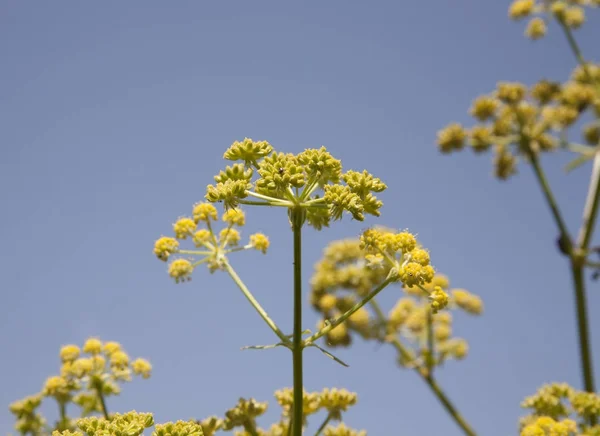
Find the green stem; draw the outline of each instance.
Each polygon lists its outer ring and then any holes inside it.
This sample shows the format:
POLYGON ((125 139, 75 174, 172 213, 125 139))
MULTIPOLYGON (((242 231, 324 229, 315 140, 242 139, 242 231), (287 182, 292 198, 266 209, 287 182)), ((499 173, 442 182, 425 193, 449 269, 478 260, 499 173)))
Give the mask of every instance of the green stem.
MULTIPOLYGON (((587 392, 595 393, 594 375, 593 370, 591 346, 590 345, 590 337, 587 316, 587 306, 585 289, 584 272, 583 267, 572 260, 571 264, 576 301, 576 307, 578 324, 580 356, 581 362, 581 368, 583 376, 584 387, 587 392)), ((596 425, 597 419, 594 415, 589 418, 589 425, 596 425)))
POLYGON ((536 154, 527 146, 528 153, 536 176, 541 187, 547 203, 550 208, 556 224, 560 231, 562 240, 567 244, 567 252, 572 253, 572 242, 566 225, 558 206, 558 204, 553 194, 547 179, 536 154))
POLYGON ((435 394, 446 410, 460 427, 466 435, 471 436, 476 436, 476 433, 474 431, 449 399, 433 377, 429 377, 423 376, 423 379, 435 394))
MULTIPOLYGON (((417 366, 414 368, 417 373, 427 384, 446 410, 462 430, 468 436, 476 436, 475 432, 453 404, 432 376, 428 376, 429 372, 424 368, 417 366)), ((386 341, 392 344, 403 359, 410 362, 415 358, 412 354, 401 342, 395 335, 386 341)), ((381 323, 385 323, 388 321, 376 300, 372 298, 371 303, 378 318, 381 323)))
POLYGON ((225 262, 224 265, 226 270, 240 289, 244 295, 262 318, 266 323, 272 330, 281 340, 285 344, 289 344, 290 342, 286 336, 279 328, 275 323, 268 315, 267 313, 258 302, 228 262, 225 262))
POLYGON ((371 300, 389 284, 395 280, 392 278, 388 278, 372 291, 361 301, 337 318, 331 321, 323 328, 319 331, 308 338, 304 342, 304 346, 309 346, 309 345, 328 333, 347 319, 371 300))
POLYGON ((293 436, 302 436, 303 410, 303 350, 304 346, 302 338, 302 272, 301 255, 302 250, 301 243, 302 241, 301 236, 303 221, 301 208, 295 208, 291 210, 291 215, 293 235, 293 268, 294 292, 293 315, 293 344, 292 348, 293 368, 293 403, 292 424, 293 428, 292 433, 293 436))
POLYGON ((317 430, 317 431, 315 434, 315 436, 319 436, 320 435, 331 420, 332 418, 331 414, 329 413, 326 418, 317 430))
POLYGON ((293 203, 289 201, 277 198, 272 197, 247 190, 246 193, 247 194, 253 197, 258 198, 262 200, 264 200, 268 203, 273 206, 277 206, 288 207, 293 206, 293 203))
POLYGON ((582 226, 578 235, 577 244, 580 249, 584 252, 586 252, 591 241, 598 213, 598 208, 600 200, 600 153, 596 153, 594 160, 591 178, 586 201, 584 209, 582 226))
POLYGON ((428 353, 426 363, 428 373, 430 377, 433 375, 434 361, 434 351, 435 353, 434 344, 433 315, 431 309, 428 309, 427 314, 427 331, 428 353))
POLYGON ((96 390, 98 397, 99 398, 102 412, 105 419, 108 420, 110 419, 108 413, 106 404, 105 399, 102 393, 102 384, 96 385, 96 390))

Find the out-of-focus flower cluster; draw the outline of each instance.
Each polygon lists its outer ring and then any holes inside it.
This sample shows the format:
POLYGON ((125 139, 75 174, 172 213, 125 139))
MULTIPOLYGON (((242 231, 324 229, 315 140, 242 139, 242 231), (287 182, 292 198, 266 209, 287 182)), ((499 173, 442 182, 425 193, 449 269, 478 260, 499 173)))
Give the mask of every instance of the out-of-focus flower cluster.
MULTIPOLYGON (((394 268, 398 268, 399 260, 388 259, 396 249, 396 244, 401 243, 405 251, 400 265, 416 264, 412 269, 414 276, 402 283, 403 295, 387 315, 374 300, 353 314, 346 323, 341 324, 327 334, 327 341, 330 346, 349 346, 354 334, 366 339, 385 342, 400 341, 408 353, 399 356, 399 363, 404 366, 420 366, 424 363, 439 365, 450 358, 463 359, 469 350, 466 340, 453 336, 451 311, 445 311, 433 314, 446 305, 448 309, 459 309, 470 314, 479 315, 483 310, 483 304, 479 297, 463 289, 450 289, 448 278, 431 270, 427 281, 413 283, 419 272, 429 266, 429 256, 425 250, 418 247, 413 235, 406 232, 396 233, 378 229, 378 236, 373 239, 371 232, 359 239, 348 239, 331 242, 325 249, 323 258, 316 264, 311 283, 311 305, 323 315, 323 320, 335 317, 349 309, 390 275, 394 268), (428 356, 428 344, 429 334, 433 334, 435 356, 428 356), (383 249, 381 253, 375 252, 373 244, 383 249), (365 250, 370 248, 372 254, 365 255, 365 250)), ((400 266, 400 278, 406 274, 400 266)))
POLYGON ((218 220, 218 211, 212 203, 202 202, 193 206, 192 217, 180 217, 173 225, 175 237, 161 237, 155 242, 154 253, 160 261, 168 261, 171 257, 178 256, 169 264, 168 273, 177 283, 191 279, 191 275, 195 267, 205 263, 211 272, 224 268, 229 253, 250 249, 255 249, 265 254, 269 246, 269 238, 260 232, 251 235, 247 244, 240 246, 241 235, 238 229, 245 225, 245 213, 239 208, 227 210, 221 217, 226 226, 217 233, 213 226, 218 220), (180 250, 180 241, 190 239, 195 246, 195 250, 180 250))
MULTIPOLYGON (((499 82, 494 93, 476 98, 471 105, 470 113, 479 123, 468 129, 457 123, 452 123, 437 133, 437 143, 440 151, 445 154, 461 150, 467 146, 477 153, 482 153, 492 149, 494 153, 493 163, 495 176, 503 180, 516 173, 519 157, 528 160, 540 153, 552 151, 562 146, 569 147, 566 136, 568 128, 584 118, 586 110, 594 120, 583 126, 583 138, 590 147, 598 145, 600 140, 600 65, 588 64, 584 68, 580 65, 572 72, 570 80, 562 84, 543 79, 529 88, 521 83, 499 82)), ((585 152, 588 147, 581 146, 585 152)))
POLYGON ((576 29, 582 26, 586 19, 586 12, 585 8, 594 8, 600 6, 600 0, 514 0, 510 6, 508 11, 509 17, 515 20, 522 20, 526 18, 531 18, 526 28, 525 33, 528 37, 535 40, 541 38, 546 35, 548 22, 552 17, 563 25, 570 29, 576 29))
MULTIPOLYGON (((263 429, 258 426, 257 419, 266 412, 268 404, 251 399, 241 398, 236 406, 226 412, 223 419, 213 416, 197 422, 203 427, 204 436, 211 436, 220 431, 228 431, 235 430, 235 436, 249 436, 255 434, 261 436, 287 436, 292 412, 293 398, 293 390, 289 387, 275 392, 275 397, 282 410, 281 418, 278 422, 271 425, 269 429, 263 429)), ((304 426, 308 417, 324 412, 330 421, 341 421, 343 412, 347 411, 349 407, 355 405, 357 401, 357 395, 344 389, 331 388, 318 392, 303 392, 303 415, 305 420, 304 426)), ((329 425, 324 430, 323 434, 331 436, 366 436, 366 432, 353 430, 342 423, 337 426, 329 425)))
MULTIPOLYGON (((88 436, 138 436, 142 435, 145 429, 154 426, 154 419, 152 414, 148 413, 140 413, 133 411, 123 414, 115 413, 108 419, 96 417, 90 417, 77 420, 76 426, 80 430, 74 431, 67 430, 61 431, 54 431, 52 436, 83 436, 84 434, 88 436)), ((164 424, 156 424, 151 436, 204 436, 202 426, 194 420, 186 421, 180 421, 173 422, 168 422, 164 424)))
POLYGON ((520 422, 521 436, 600 436, 600 425, 591 426, 587 424, 591 418, 600 419, 600 398, 599 394, 576 390, 565 383, 555 383, 542 386, 537 393, 525 399, 520 406, 530 409, 532 413, 522 418, 520 422))
POLYGON ((276 152, 268 142, 246 139, 234 142, 224 154, 224 159, 239 162, 227 167, 214 178, 216 183, 207 187, 206 199, 210 202, 223 202, 227 209, 236 207, 240 204, 246 204, 276 206, 291 208, 303 208, 307 222, 317 229, 328 226, 331 220, 339 220, 344 212, 350 213, 354 219, 362 221, 367 213, 378 217, 382 203, 374 194, 386 190, 386 185, 379 179, 374 177, 365 170, 361 172, 353 171, 342 172, 341 162, 333 157, 324 147, 317 149, 307 149, 298 154, 276 152))
POLYGON ((67 405, 73 404, 79 407, 81 416, 87 416, 96 413, 103 413, 102 403, 106 397, 119 394, 121 390, 120 384, 131 380, 133 375, 138 375, 145 379, 150 377, 152 368, 147 360, 140 358, 132 360, 118 342, 103 342, 96 338, 89 338, 81 348, 72 344, 63 346, 59 353, 62 364, 59 375, 52 376, 47 379, 40 393, 12 403, 9 407, 16 419, 15 429, 21 434, 38 434, 50 431, 46 421, 38 411, 43 399, 49 397, 56 400, 64 414, 54 428, 58 430, 70 430, 74 428, 74 423, 66 413, 67 405))

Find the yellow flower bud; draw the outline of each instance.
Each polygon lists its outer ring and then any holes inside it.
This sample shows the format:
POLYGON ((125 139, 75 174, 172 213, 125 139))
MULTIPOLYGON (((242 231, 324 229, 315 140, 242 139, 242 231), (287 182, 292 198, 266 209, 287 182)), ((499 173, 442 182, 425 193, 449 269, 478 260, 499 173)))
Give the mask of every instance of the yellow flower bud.
POLYGON ((245 224, 245 215, 242 210, 238 208, 239 209, 230 209, 225 212, 222 218, 223 221, 231 225, 235 225, 242 226, 245 224))

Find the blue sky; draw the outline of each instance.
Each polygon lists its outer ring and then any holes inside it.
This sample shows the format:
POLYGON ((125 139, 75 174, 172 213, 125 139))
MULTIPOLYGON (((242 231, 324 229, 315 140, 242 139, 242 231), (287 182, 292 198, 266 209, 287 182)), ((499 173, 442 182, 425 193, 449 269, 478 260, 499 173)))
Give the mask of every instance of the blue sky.
MULTIPOLYGON (((222 153, 235 139, 265 139, 284 152, 325 145, 349 169, 367 169, 387 182, 381 218, 359 223, 346 219, 323 232, 305 231, 305 282, 327 242, 357 235, 367 225, 378 223, 417 231, 438 269, 450 276, 452 284, 481 294, 487 308, 482 318, 456 317, 455 331, 470 341, 471 353, 465 361, 448 365, 439 372, 440 383, 480 434, 494 436, 515 435, 520 401, 547 381, 565 381, 580 386, 573 300, 567 264, 555 251, 556 232, 529 167, 521 165, 519 175, 504 184, 491 177, 491 156, 439 156, 434 144, 436 131, 451 120, 469 122, 466 112, 473 97, 491 90, 499 80, 565 79, 575 63, 561 34, 553 27, 548 38, 535 44, 522 36, 524 25, 507 20, 507 2, 469 0, 414 2, 238 2, 24 2, 0 1, 0 55, 4 62, 0 79, 0 189, 4 212, 0 216, 0 238, 7 247, 1 254, 0 333, 0 433, 10 432, 13 423, 6 406, 12 401, 39 390, 46 377, 58 371, 58 347, 93 336, 120 341, 133 356, 147 357, 154 365, 153 378, 125 386, 123 395, 108 402, 111 410, 154 411, 157 422, 224 413, 241 395, 271 402, 264 424, 274 421, 279 413, 272 391, 291 384, 291 358, 285 350, 239 351, 243 345, 270 343, 274 338, 226 275, 197 270, 191 283, 175 285, 152 254, 152 243, 204 196, 205 187, 223 166, 222 153)), ((338 354, 352 366, 344 369, 313 350, 305 353, 306 388, 345 387, 359 393, 359 403, 344 417, 349 425, 367 429, 371 436, 461 434, 420 379, 412 372, 395 367, 393 350, 359 342, 338 354)), ((270 254, 240 253, 231 262, 277 322, 291 330, 291 237, 284 212, 251 209, 246 233, 265 230, 273 241, 270 254)), ((573 232, 579 224, 589 166, 566 176, 561 169, 567 158, 559 155, 543 158, 555 191, 573 232)), ((576 32, 585 52, 592 56, 599 22, 597 10, 586 28, 576 32)), ((591 326, 597 376, 600 321, 596 316, 591 326)), ((597 282, 589 287, 590 308, 600 305, 597 282)), ((388 289, 381 300, 390 306, 398 296, 397 289, 388 289)), ((307 306, 304 321, 311 329, 318 318, 307 306)), ((53 405, 44 409, 55 418, 53 405)))

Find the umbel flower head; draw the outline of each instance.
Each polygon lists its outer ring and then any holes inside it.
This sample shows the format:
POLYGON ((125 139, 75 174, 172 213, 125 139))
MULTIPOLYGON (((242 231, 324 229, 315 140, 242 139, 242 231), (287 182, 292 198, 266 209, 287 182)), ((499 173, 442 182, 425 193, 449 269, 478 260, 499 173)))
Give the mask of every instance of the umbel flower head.
POLYGON ((562 25, 570 29, 576 29, 580 27, 584 24, 586 18, 585 13, 585 7, 596 7, 600 6, 600 1, 596 0, 514 0, 511 4, 509 8, 508 14, 511 19, 518 21, 522 20, 526 18, 531 18, 526 29, 525 34, 532 39, 538 39, 542 37, 546 34, 546 30, 547 20, 552 18, 558 21, 562 25))
POLYGON ((520 404, 524 408, 531 409, 532 413, 520 419, 521 436, 552 435, 598 435, 600 431, 600 425, 589 426, 590 420, 598 420, 600 416, 600 398, 599 394, 582 391, 578 391, 565 383, 551 383, 541 387, 536 394, 528 397, 520 404))
MULTIPOLYGON (((451 289, 448 277, 436 273, 431 280, 423 284, 413 284, 414 277, 402 284, 403 294, 386 316, 381 310, 369 310, 373 305, 367 305, 352 315, 347 322, 339 325, 327 334, 327 344, 333 347, 349 345, 356 334, 364 339, 388 342, 398 339, 402 342, 408 353, 399 359, 399 365, 413 367, 423 364, 427 358, 435 365, 440 365, 450 359, 464 359, 468 352, 468 345, 466 341, 453 335, 451 310, 461 310, 474 315, 482 314, 483 304, 479 297, 463 289, 451 289), (431 356, 426 355, 430 329, 433 336, 435 355, 431 356)), ((419 245, 414 235, 408 232, 397 232, 380 228, 363 233, 361 239, 348 239, 331 242, 325 249, 323 258, 316 264, 311 283, 310 304, 324 316, 318 328, 323 326, 325 319, 339 316, 357 303, 374 288, 393 274, 403 264, 416 263, 423 268, 430 265, 429 253, 419 245)), ((419 272, 418 267, 414 266, 410 271, 419 272)), ((396 274, 399 280, 402 274, 396 274)))
MULTIPOLYGON (((174 237, 162 236, 155 242, 154 253, 160 261, 172 260, 168 267, 168 273, 177 283, 189 280, 195 268, 202 264, 206 264, 211 272, 224 268, 227 261, 227 254, 253 248, 265 254, 269 246, 269 238, 260 232, 251 235, 247 244, 240 246, 241 235, 238 229, 245 225, 246 220, 245 214, 239 207, 226 210, 221 218, 225 227, 215 234, 215 226, 219 219, 217 210, 213 204, 205 202, 195 204, 192 210, 192 218, 186 217, 179 218, 173 225, 174 237), (195 246, 193 250, 184 250, 179 247, 182 240, 190 240, 195 246)), ((230 170, 228 174, 239 174, 234 170, 230 170)), ((238 170, 244 172, 243 168, 238 170)))
MULTIPOLYGON (((467 146, 479 155, 491 150, 494 154, 493 163, 495 176, 504 181, 517 173, 517 164, 519 160, 531 161, 541 153, 551 152, 563 146, 582 154, 588 148, 582 145, 577 149, 570 147, 565 138, 568 130, 589 110, 596 119, 600 117, 600 95, 595 84, 600 83, 600 66, 588 64, 584 67, 579 66, 573 71, 570 80, 562 84, 544 79, 529 87, 517 82, 499 82, 495 91, 488 95, 480 96, 473 101, 470 113, 478 123, 469 129, 457 123, 451 123, 437 133, 437 142, 440 152, 446 154, 461 150, 467 146)), ((583 136, 589 145, 596 146, 600 137, 600 129, 596 121, 583 127, 583 136)), ((518 0, 514 9, 514 16, 524 15, 535 2, 526 0, 518 0)), ((540 26, 540 22, 534 21, 531 26, 540 26)))
MULTIPOLYGON (((120 344, 113 341, 105 342, 93 337, 86 340, 83 347, 73 344, 62 346, 58 354, 61 362, 60 374, 47 378, 39 394, 27 397, 10 405, 10 410, 17 419, 16 430, 23 434, 27 433, 38 434, 45 424, 45 420, 37 411, 44 398, 52 398, 65 407, 70 401, 81 408, 82 416, 103 412, 100 395, 104 398, 120 394, 121 384, 131 380, 133 375, 138 375, 145 379, 151 377, 152 365, 147 360, 140 358, 131 360, 120 344)), ((73 429, 73 421, 65 417, 58 422, 56 429, 60 430, 73 429)), ((134 415, 125 414, 125 417, 134 415)))
POLYGON ((374 194, 386 190, 386 184, 366 171, 348 171, 343 174, 341 162, 333 157, 324 147, 317 149, 307 149, 298 154, 276 152, 268 142, 246 138, 240 142, 234 142, 224 155, 225 159, 240 162, 227 167, 214 177, 216 184, 207 186, 206 200, 212 203, 223 202, 226 209, 235 208, 240 204, 276 206, 303 210, 305 220, 316 229, 328 226, 331 220, 339 220, 345 212, 351 214, 353 218, 362 221, 366 214, 379 216, 382 203, 374 194))

